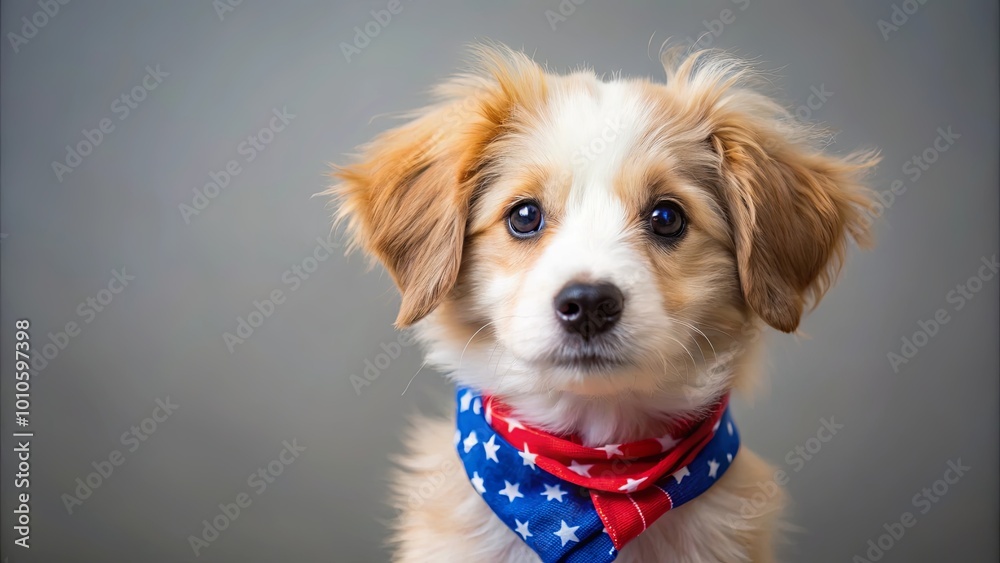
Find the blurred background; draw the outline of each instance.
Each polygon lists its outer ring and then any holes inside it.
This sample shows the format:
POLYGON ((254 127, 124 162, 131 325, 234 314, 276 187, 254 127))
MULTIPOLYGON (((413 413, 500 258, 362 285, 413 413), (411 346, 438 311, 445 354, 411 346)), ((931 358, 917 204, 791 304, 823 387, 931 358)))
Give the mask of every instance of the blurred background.
POLYGON ((383 116, 423 105, 428 89, 460 66, 467 43, 487 39, 508 43, 560 72, 585 64, 600 72, 662 77, 655 50, 668 37, 732 50, 776 74, 775 85, 799 116, 840 129, 829 150, 846 152, 863 145, 881 147, 884 157, 874 181, 884 206, 874 251, 851 251, 843 277, 795 336, 768 334, 765 388, 735 405, 746 445, 788 472, 795 531, 781 551, 786 561, 988 562, 998 559, 998 134, 997 3, 988 1, 864 0, 807 3, 785 0, 476 2, 191 0, 180 2, 19 0, 2 2, 0 177, 0 366, 3 551, 4 562, 386 561, 388 456, 401 450, 400 431, 410 413, 450 407, 450 391, 442 376, 426 368, 404 389, 423 361, 419 350, 391 328, 399 299, 384 271, 366 272, 360 255, 344 258, 322 197, 329 162, 342 162, 353 148, 396 122, 383 116), (15 356, 18 319, 30 320, 30 407, 25 427, 16 423, 15 356), (15 432, 30 432, 30 486, 16 486, 15 432), (30 493, 30 550, 16 545, 17 494, 30 493), (907 512, 914 517, 902 538, 887 535, 907 512))

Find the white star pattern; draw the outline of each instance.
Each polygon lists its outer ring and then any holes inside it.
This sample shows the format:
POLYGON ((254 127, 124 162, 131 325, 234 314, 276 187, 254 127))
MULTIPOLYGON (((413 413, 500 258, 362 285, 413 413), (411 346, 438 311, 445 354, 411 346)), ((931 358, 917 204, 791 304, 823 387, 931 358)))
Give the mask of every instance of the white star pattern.
POLYGON ((469 452, 478 442, 475 431, 470 431, 468 436, 463 442, 465 454, 469 452))
POLYGON ((470 480, 477 492, 481 494, 485 494, 486 490, 484 486, 484 480, 479 476, 478 472, 474 472, 473 476, 470 480))
POLYGON ((539 454, 531 453, 527 443, 524 443, 524 450, 517 453, 522 459, 522 465, 530 465, 531 469, 536 469, 536 465, 535 461, 538 455, 539 454))
POLYGON ((708 476, 713 478, 717 478, 717 471, 720 465, 714 458, 708 461, 709 469, 708 476))
POLYGON ((579 540, 575 534, 575 533, 579 526, 575 526, 571 527, 566 524, 565 520, 561 520, 561 526, 559 531, 552 533, 558 536, 562 542, 562 546, 565 546, 568 541, 579 542, 579 540))
POLYGON ((567 468, 581 476, 586 477, 591 477, 590 473, 590 469, 595 465, 591 464, 580 464, 576 461, 572 459, 570 466, 567 468))
POLYGON ((516 532, 521 535, 524 540, 527 540, 528 537, 532 537, 534 535, 528 530, 528 525, 530 521, 521 522, 515 518, 515 520, 517 527, 516 532))
POLYGON ((639 479, 635 479, 627 478, 627 483, 617 489, 624 492, 629 493, 635 492, 640 484, 647 480, 647 477, 643 477, 639 479))
POLYGON ((505 487, 497 493, 508 497, 509 502, 513 502, 515 498, 523 498, 523 495, 519 490, 520 483, 512 484, 508 481, 504 479, 505 487))
POLYGON ((506 421, 508 425, 508 432, 512 432, 515 428, 519 429, 524 430, 525 428, 520 422, 512 418, 507 418, 506 421))
POLYGON ((567 550, 584 549, 587 556, 608 561, 619 554, 609 537, 610 531, 605 527, 602 534, 602 515, 595 511, 591 490, 576 483, 588 484, 592 478, 604 475, 605 488, 633 505, 622 509, 637 511, 643 529, 653 526, 665 497, 673 504, 684 504, 717 483, 735 461, 739 445, 736 423, 730 420, 728 413, 714 413, 720 420, 705 424, 713 430, 702 440, 712 444, 693 444, 686 466, 675 465, 672 472, 662 476, 638 471, 626 471, 614 478, 603 470, 618 460, 631 460, 638 452, 660 458, 673 452, 672 459, 689 449, 689 442, 682 436, 674 436, 665 427, 659 437, 647 434, 641 450, 625 450, 630 444, 599 442, 599 447, 574 441, 579 453, 547 458, 547 441, 527 442, 541 436, 517 419, 519 413, 493 409, 494 400, 461 387, 453 397, 457 413, 458 432, 453 425, 455 447, 467 471, 468 482, 490 508, 521 540, 548 561, 565 555, 567 550), (550 535, 558 536, 560 543, 553 542, 550 535), (657 511, 649 512, 647 508, 656 505, 657 511))
POLYGON ((546 497, 547 501, 556 500, 561 503, 563 501, 562 496, 568 494, 564 491, 562 491, 559 484, 552 486, 543 483, 545 490, 541 495, 546 497))
POLYGON ((656 439, 659 444, 661 448, 661 452, 665 452, 671 449, 676 446, 680 441, 675 439, 669 434, 667 434, 662 437, 656 439))
POLYGON ((611 459, 613 455, 618 455, 623 456, 624 454, 620 449, 620 444, 609 444, 602 447, 594 448, 598 450, 603 450, 606 454, 608 459, 611 459))
POLYGON ((495 444, 496 435, 494 434, 489 441, 483 444, 486 456, 486 458, 495 462, 499 463, 496 453, 500 448, 500 445, 495 444))

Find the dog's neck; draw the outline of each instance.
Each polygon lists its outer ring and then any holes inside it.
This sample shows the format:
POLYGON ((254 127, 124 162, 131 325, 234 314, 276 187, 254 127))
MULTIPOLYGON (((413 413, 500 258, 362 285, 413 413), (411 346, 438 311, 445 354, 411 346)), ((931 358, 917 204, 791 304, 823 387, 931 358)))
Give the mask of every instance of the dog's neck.
MULTIPOLYGON (((701 362, 684 375, 685 384, 674 383, 652 392, 622 391, 609 394, 589 395, 571 391, 493 389, 475 382, 494 381, 497 370, 487 365, 488 378, 477 377, 477 362, 467 354, 464 363, 443 360, 451 355, 428 353, 428 362, 449 373, 456 382, 486 394, 493 394, 510 406, 518 421, 556 435, 575 435, 586 445, 595 447, 607 444, 618 444, 654 437, 662 437, 672 422, 681 419, 698 419, 706 415, 714 404, 737 384, 747 362, 747 353, 742 345, 736 344, 725 351, 721 346, 717 355, 709 353, 707 361, 701 362)), ((630 378, 623 375, 623 382, 630 378)))
POLYGON ((664 408, 663 403, 654 396, 627 395, 612 397, 586 397, 563 392, 553 392, 548 395, 524 395, 505 399, 523 424, 539 428, 557 435, 576 435, 584 445, 596 447, 607 444, 619 444, 664 435, 671 420, 688 417, 696 418, 700 409, 692 405, 676 409, 664 408))
POLYGON ((719 331, 720 337, 704 343, 699 353, 689 354, 690 362, 677 357, 663 369, 681 369, 680 373, 658 373, 657 377, 637 379, 657 382, 655 390, 626 390, 633 376, 626 373, 616 375, 620 381, 607 381, 594 393, 546 388, 544 380, 537 377, 512 354, 506 352, 494 341, 473 342, 464 327, 442 322, 421 322, 414 334, 425 347, 426 364, 435 367, 457 383, 486 395, 494 395, 509 406, 519 422, 557 435, 578 437, 585 445, 597 447, 663 436, 672 422, 681 419, 698 419, 706 415, 722 396, 734 388, 746 386, 750 379, 749 368, 756 364, 760 332, 751 325, 728 332, 719 331))
POLYGON ((701 372, 694 380, 703 383, 698 387, 687 385, 679 389, 657 391, 652 393, 624 392, 609 396, 589 396, 563 391, 552 391, 542 394, 535 393, 503 396, 502 400, 520 417, 518 421, 558 435, 575 435, 586 445, 595 447, 611 443, 617 444, 649 438, 663 436, 671 423, 681 419, 698 419, 707 415, 711 407, 732 388, 740 364, 741 354, 735 349, 727 353, 720 353, 713 363, 697 366, 701 372))

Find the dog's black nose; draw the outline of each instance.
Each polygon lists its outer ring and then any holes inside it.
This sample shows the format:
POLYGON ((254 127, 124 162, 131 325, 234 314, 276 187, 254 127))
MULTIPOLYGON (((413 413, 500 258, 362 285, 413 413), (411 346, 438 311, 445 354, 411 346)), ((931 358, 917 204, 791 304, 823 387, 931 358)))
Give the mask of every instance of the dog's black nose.
POLYGON ((625 297, 615 285, 608 283, 589 284, 579 283, 571 283, 562 289, 557 295, 554 302, 557 317, 566 330, 579 335, 586 339, 611 329, 621 316, 625 297))

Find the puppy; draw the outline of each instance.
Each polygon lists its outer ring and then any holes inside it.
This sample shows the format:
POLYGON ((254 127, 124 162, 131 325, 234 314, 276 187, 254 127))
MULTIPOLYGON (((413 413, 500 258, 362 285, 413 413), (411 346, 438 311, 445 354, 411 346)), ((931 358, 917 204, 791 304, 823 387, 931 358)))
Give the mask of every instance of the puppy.
POLYGON ((796 122, 787 110, 762 93, 748 66, 711 52, 664 56, 667 81, 596 77, 592 72, 552 75, 524 55, 501 46, 475 47, 473 69, 439 86, 439 100, 362 148, 354 163, 336 168, 331 195, 354 243, 385 267, 402 293, 396 327, 412 327, 426 350, 426 360, 459 385, 454 418, 416 420, 393 487, 401 514, 393 529, 397 561, 670 561, 678 563, 770 561, 783 496, 773 482, 773 468, 742 447, 726 407, 730 391, 747 385, 761 326, 792 333, 836 276, 850 238, 866 243, 870 200, 861 181, 878 158, 870 151, 844 157, 825 154, 815 128, 796 122), (761 483, 768 483, 766 504, 760 506, 761 483))

